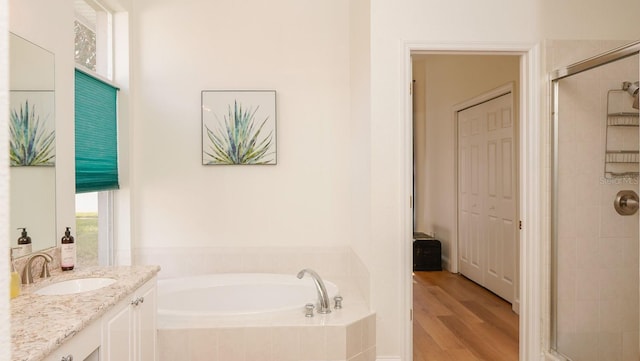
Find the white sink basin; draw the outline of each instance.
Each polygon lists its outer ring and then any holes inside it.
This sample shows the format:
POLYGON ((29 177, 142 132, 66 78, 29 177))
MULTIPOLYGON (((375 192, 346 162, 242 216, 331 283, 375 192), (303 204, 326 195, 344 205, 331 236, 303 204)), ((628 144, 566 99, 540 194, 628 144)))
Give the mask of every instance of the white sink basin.
POLYGON ((65 281, 57 282, 34 291, 35 294, 42 295, 62 295, 86 292, 99 289, 113 284, 116 280, 112 278, 81 278, 79 279, 73 279, 65 281))

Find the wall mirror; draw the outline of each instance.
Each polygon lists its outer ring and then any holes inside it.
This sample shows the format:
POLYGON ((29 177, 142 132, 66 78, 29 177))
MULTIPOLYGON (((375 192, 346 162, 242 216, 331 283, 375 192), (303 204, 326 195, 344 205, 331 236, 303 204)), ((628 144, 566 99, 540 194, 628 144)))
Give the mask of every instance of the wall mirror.
POLYGON ((17 35, 10 33, 9 49, 10 81, 9 117, 10 159, 10 247, 18 247, 17 240, 21 234, 20 228, 25 228, 31 238, 33 252, 56 246, 56 202, 55 165, 56 161, 55 106, 55 73, 53 53, 17 35))

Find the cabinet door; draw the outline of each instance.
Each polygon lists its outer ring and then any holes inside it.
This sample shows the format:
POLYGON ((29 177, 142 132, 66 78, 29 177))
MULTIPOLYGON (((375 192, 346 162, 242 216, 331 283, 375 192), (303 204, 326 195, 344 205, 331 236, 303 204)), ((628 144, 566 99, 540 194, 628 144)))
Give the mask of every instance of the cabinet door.
POLYGON ((102 361, 156 361, 156 279, 153 278, 116 306, 103 319, 102 361))
POLYGON ((132 308, 128 302, 122 302, 111 312, 105 317, 103 327, 103 361, 133 361, 133 334, 132 330, 133 320, 133 315, 132 308))
POLYGON ((156 360, 156 314, 157 310, 156 299, 156 288, 155 279, 148 284, 140 289, 137 293, 142 301, 136 306, 134 306, 135 313, 136 347, 136 361, 152 361, 156 360))

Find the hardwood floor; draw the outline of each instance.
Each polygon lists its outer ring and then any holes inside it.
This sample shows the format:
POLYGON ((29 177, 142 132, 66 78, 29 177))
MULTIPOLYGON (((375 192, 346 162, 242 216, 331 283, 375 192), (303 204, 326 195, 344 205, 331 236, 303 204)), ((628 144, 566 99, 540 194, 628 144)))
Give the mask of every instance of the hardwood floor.
POLYGON ((487 290, 462 276, 443 271, 439 272, 414 272, 413 333, 413 361, 511 361, 518 360, 518 315, 513 312, 510 304, 487 290))

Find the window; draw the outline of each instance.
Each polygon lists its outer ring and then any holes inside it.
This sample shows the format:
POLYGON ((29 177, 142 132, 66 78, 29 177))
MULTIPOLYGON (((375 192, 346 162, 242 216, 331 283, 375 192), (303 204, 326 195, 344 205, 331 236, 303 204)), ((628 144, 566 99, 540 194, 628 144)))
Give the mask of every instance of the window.
POLYGON ((74 30, 75 32, 75 63, 84 69, 95 73, 109 80, 112 80, 113 71, 112 73, 113 25, 112 27, 113 18, 112 14, 104 7, 97 2, 92 0, 74 0, 75 12, 74 30))
POLYGON ((74 22, 75 42, 75 62, 79 65, 83 66, 92 71, 96 72, 96 36, 95 31, 86 26, 83 22, 77 20, 74 22))
POLYGON ((100 264, 98 253, 98 192, 92 192, 90 193, 82 193, 76 195, 76 237, 77 243, 76 247, 77 253, 77 261, 79 266, 96 265, 100 264))
MULTIPOLYGON (((113 264, 113 245, 112 228, 113 190, 118 188, 117 161, 116 97, 116 88, 108 83, 112 78, 112 14, 96 1, 90 0, 74 0, 75 10, 75 60, 78 70, 76 70, 76 122, 84 120, 90 128, 76 126, 76 137, 86 140, 86 134, 95 135, 104 138, 105 134, 102 128, 92 131, 92 126, 103 125, 92 121, 99 118, 107 118, 112 127, 107 134, 111 155, 107 157, 107 165, 110 170, 106 180, 102 178, 96 180, 95 171, 104 173, 104 168, 76 160, 76 167, 80 166, 85 170, 76 171, 82 185, 76 186, 76 226, 77 266, 104 265, 113 264), (102 104, 94 105, 91 100, 103 100, 102 104), (99 117, 86 112, 100 112, 99 117), (86 119, 92 119, 88 125, 86 119), (106 108, 104 103, 105 97, 106 93, 106 108)), ((76 158, 96 159, 93 144, 76 140, 76 158)), ((102 162, 94 164, 106 164, 102 162)))

